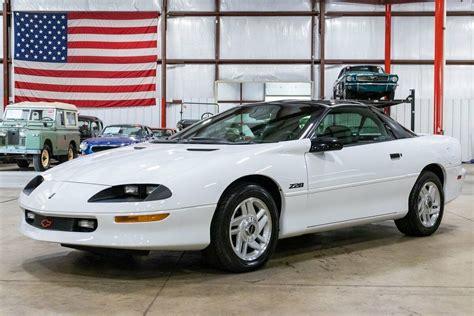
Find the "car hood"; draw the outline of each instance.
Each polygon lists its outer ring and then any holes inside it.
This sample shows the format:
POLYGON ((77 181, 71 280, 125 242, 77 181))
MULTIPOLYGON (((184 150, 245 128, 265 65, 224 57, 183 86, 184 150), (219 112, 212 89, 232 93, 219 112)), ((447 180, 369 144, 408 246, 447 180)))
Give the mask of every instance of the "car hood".
POLYGON ((268 146, 270 144, 234 145, 178 144, 159 144, 143 143, 100 152, 76 159, 67 163, 62 164, 44 173, 46 179, 59 181, 109 185, 123 184, 131 181, 138 183, 155 183, 182 176, 186 179, 186 176, 195 171, 197 167, 217 166, 219 159, 232 159, 234 153, 240 157, 248 151, 268 146))
POLYGON ((118 146, 123 145, 121 144, 128 145, 134 143, 140 142, 140 139, 133 139, 129 137, 98 137, 94 138, 90 138, 85 140, 89 145, 114 145, 118 146))
POLYGON ((389 74, 384 74, 371 72, 365 71, 356 71, 352 72, 347 72, 346 75, 362 75, 379 76, 389 76, 389 74))

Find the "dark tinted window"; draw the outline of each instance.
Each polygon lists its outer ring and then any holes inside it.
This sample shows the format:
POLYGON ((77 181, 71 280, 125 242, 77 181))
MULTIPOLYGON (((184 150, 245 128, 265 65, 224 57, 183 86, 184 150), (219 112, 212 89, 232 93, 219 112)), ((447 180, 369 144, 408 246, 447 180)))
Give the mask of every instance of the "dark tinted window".
POLYGON ((300 105, 269 103, 237 107, 221 114, 200 122, 189 129, 172 137, 175 138, 194 141, 205 140, 213 140, 234 143, 251 142, 260 143, 264 143, 294 140, 300 138, 309 125, 322 115, 324 108, 323 106, 300 105))
POLYGON ((386 128, 383 122, 371 110, 364 108, 350 107, 352 108, 337 108, 332 110, 326 115, 317 128, 316 132, 316 136, 320 136, 336 137, 345 145, 359 145, 385 141, 393 139, 392 135, 386 128))

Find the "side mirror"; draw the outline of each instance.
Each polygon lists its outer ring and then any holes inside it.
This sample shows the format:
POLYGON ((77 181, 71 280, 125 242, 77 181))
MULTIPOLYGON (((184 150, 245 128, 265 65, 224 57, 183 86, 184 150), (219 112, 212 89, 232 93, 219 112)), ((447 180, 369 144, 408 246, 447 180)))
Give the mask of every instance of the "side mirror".
POLYGON ((311 145, 310 152, 320 152, 331 151, 340 150, 343 148, 343 144, 337 138, 333 137, 319 137, 311 139, 311 145))

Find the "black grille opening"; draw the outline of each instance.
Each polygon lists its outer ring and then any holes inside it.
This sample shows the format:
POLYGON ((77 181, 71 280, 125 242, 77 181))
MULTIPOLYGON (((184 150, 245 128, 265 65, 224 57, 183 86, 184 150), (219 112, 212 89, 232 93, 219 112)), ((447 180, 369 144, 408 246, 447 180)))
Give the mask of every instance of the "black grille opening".
POLYGON ((76 218, 68 217, 46 216, 27 210, 25 210, 25 221, 29 224, 37 228, 45 230, 57 231, 74 232, 94 232, 97 228, 97 220, 92 218, 76 218))
POLYGON ((20 143, 20 139, 19 130, 8 130, 7 133, 7 141, 8 145, 19 145, 20 143))

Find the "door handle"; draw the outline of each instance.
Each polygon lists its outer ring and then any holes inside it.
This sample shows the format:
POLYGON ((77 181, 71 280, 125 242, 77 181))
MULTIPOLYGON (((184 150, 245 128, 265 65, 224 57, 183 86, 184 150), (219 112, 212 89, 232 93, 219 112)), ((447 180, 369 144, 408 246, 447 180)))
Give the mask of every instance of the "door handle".
POLYGON ((400 159, 402 157, 402 153, 392 153, 391 152, 390 157, 392 160, 400 159))

